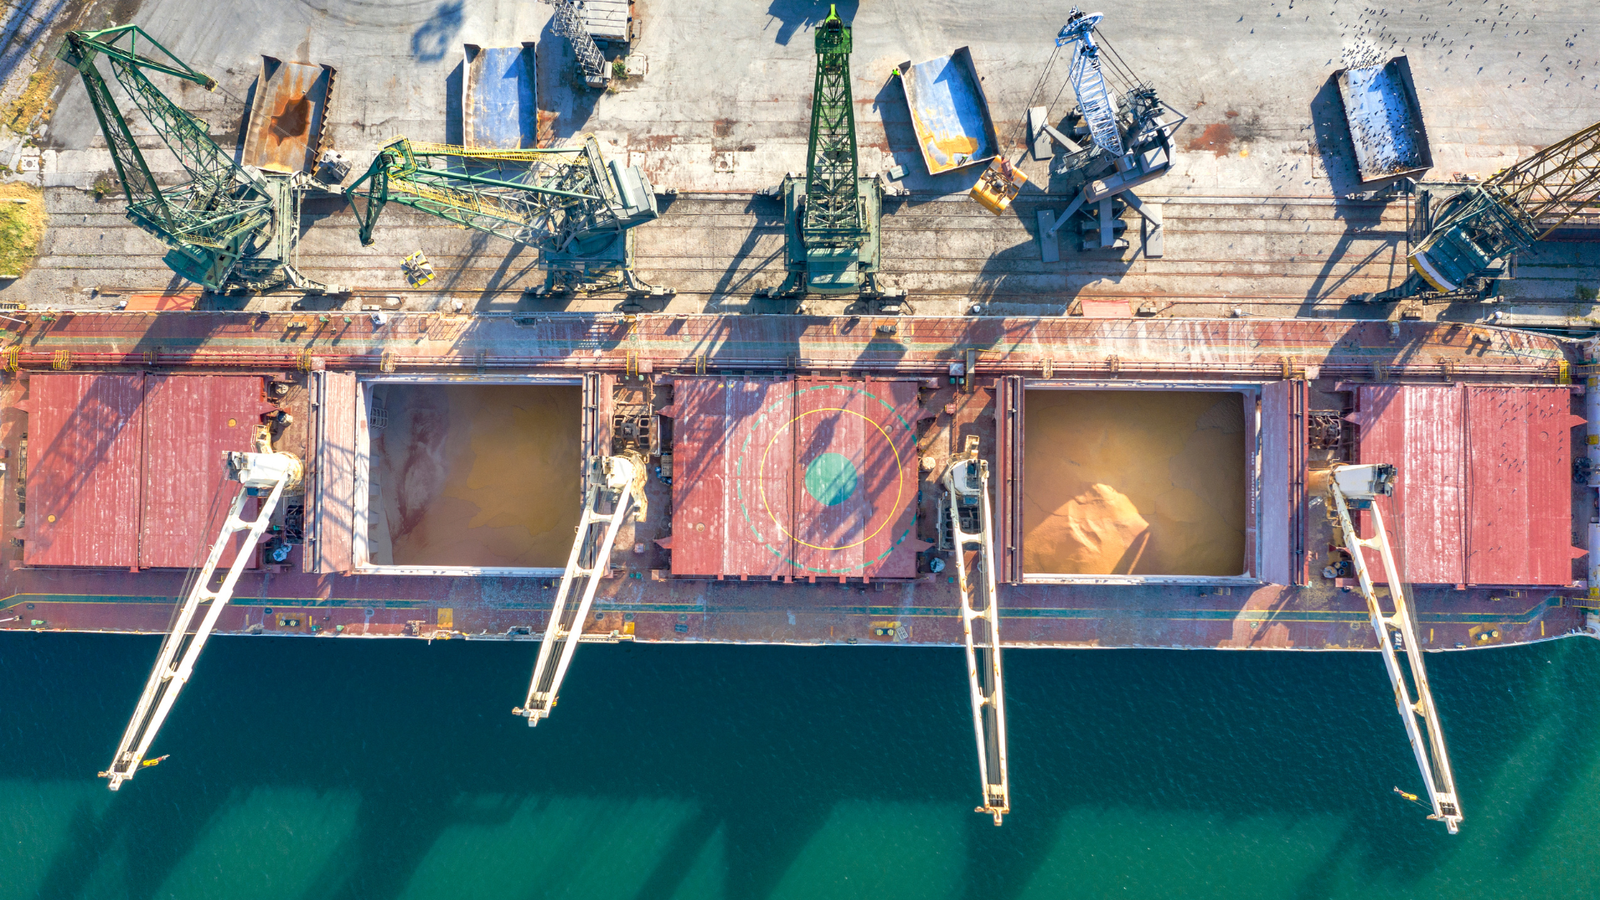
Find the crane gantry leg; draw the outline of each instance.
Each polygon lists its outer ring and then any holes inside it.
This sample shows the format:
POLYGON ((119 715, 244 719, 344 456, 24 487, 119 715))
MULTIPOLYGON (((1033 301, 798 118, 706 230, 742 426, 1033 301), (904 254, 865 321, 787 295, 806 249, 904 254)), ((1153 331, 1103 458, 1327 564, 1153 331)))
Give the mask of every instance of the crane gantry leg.
POLYGON ((1009 809, 1006 734, 997 594, 993 545, 988 463, 977 458, 977 436, 968 436, 965 452, 954 459, 941 478, 949 499, 949 518, 956 561, 969 689, 978 753, 980 779, 983 786, 983 804, 975 811, 991 814, 997 827, 1009 809))
POLYGON ((228 454, 228 475, 240 485, 221 531, 201 569, 194 576, 137 705, 108 770, 98 773, 109 780, 109 788, 114 791, 135 775, 177 697, 192 674, 197 659, 284 493, 301 481, 302 467, 300 461, 288 453, 270 452, 251 453, 235 452, 228 454), (222 555, 232 536, 244 531, 245 538, 217 589, 210 586, 222 555), (240 517, 247 500, 267 494, 255 519, 247 521, 240 517), (188 632, 202 604, 211 604, 192 635, 188 632))
POLYGON ((622 523, 633 509, 635 497, 642 498, 643 462, 627 456, 595 458, 581 520, 541 645, 524 705, 513 710, 513 714, 526 717, 530 727, 549 716, 557 699, 558 690, 573 656, 601 578, 609 568, 611 551, 622 523), (577 602, 568 603, 578 583, 583 583, 577 602))
POLYGON ((1443 821, 1451 834, 1455 834, 1462 819, 1453 776, 1438 715, 1426 675, 1421 646, 1416 637, 1413 615, 1392 553, 1382 516, 1375 505, 1368 505, 1376 535, 1367 539, 1359 537, 1350 512, 1350 502, 1369 504, 1373 498, 1392 493, 1395 470, 1391 465, 1340 465, 1333 470, 1331 490, 1338 520, 1363 594, 1394 691, 1395 700, 1432 805, 1431 819, 1443 821), (1385 573, 1393 612, 1382 610, 1362 549, 1378 551, 1385 573), (1413 700, 1395 652, 1404 648, 1417 698, 1413 700))

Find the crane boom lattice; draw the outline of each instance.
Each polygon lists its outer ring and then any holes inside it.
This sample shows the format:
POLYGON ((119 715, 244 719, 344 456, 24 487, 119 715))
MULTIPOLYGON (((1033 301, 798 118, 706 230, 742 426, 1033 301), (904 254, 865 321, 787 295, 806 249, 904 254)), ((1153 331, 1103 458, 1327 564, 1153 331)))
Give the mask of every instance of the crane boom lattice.
MULTIPOLYGON (((1086 13, 1072 6, 1066 23, 1057 34, 1055 46, 1072 48, 1068 79, 1076 96, 1078 117, 1090 138, 1090 147, 1080 147, 1049 125, 1047 110, 1040 119, 1043 133, 1064 144, 1067 151, 1052 164, 1052 175, 1065 189, 1061 193, 1077 195, 1059 216, 1048 210, 1039 211, 1040 237, 1046 260, 1058 258, 1057 233, 1070 222, 1078 222, 1085 232, 1081 246, 1084 250, 1125 248, 1126 242, 1116 236, 1119 203, 1147 214, 1133 190, 1169 172, 1175 155, 1174 135, 1186 118, 1160 100, 1152 85, 1136 78, 1107 39, 1096 39, 1102 13, 1086 13)), ((1159 230, 1159 216, 1149 217, 1152 230, 1159 230)))
POLYGON ((849 64, 852 42, 851 31, 834 12, 818 28, 815 39, 817 62, 809 144, 803 230, 808 246, 857 246, 865 234, 857 170, 857 150, 849 64))
POLYGON ((288 286, 319 292, 331 289, 303 277, 292 264, 299 233, 300 186, 289 177, 265 175, 240 166, 211 139, 205 123, 170 100, 145 73, 160 72, 215 91, 216 81, 188 66, 136 25, 69 33, 59 56, 80 72, 125 195, 129 220, 170 247, 165 261, 178 275, 212 290, 268 290, 288 286), (171 186, 160 187, 95 61, 104 56, 114 77, 179 162, 187 179, 171 186))
POLYGON ((1094 29, 1103 17, 1101 13, 1085 14, 1074 7, 1069 15, 1069 22, 1060 30, 1056 42, 1057 47, 1071 45, 1073 54, 1069 69, 1069 79, 1079 104, 1080 112, 1089 128, 1093 142, 1113 157, 1120 157, 1124 154, 1115 105, 1106 84, 1101 65, 1099 45, 1094 41, 1094 29))
POLYGON ((1520 211, 1538 234, 1535 239, 1543 239, 1574 216, 1586 211, 1600 213, 1600 123, 1596 123, 1493 176, 1485 185, 1493 186, 1504 204, 1520 211))
POLYGON ((1431 213, 1433 188, 1424 188, 1419 201, 1426 232, 1407 258, 1413 272, 1399 285, 1387 291, 1351 298, 1359 302, 1383 302, 1436 292, 1489 295, 1507 260, 1576 218, 1600 215, 1600 123, 1595 123, 1475 185, 1447 197, 1436 214, 1431 213))
POLYGON ((627 230, 655 219, 659 213, 654 189, 639 167, 625 167, 604 161, 597 141, 591 134, 575 145, 557 148, 502 150, 469 148, 396 139, 380 151, 366 173, 344 191, 355 209, 362 243, 371 246, 378 218, 389 203, 398 203, 490 235, 537 249, 550 272, 619 270, 630 287, 642 287, 632 273, 627 230))
POLYGON ((790 175, 780 186, 785 212, 787 276, 782 285, 762 292, 768 296, 799 296, 807 293, 885 298, 876 280, 881 264, 880 230, 884 188, 876 178, 864 178, 859 173, 849 57, 853 47, 852 29, 832 7, 815 32, 816 69, 805 181, 790 175))
POLYGON ((579 72, 590 87, 604 88, 610 79, 604 56, 585 25, 582 15, 584 0, 543 0, 555 7, 553 29, 558 34, 568 39, 576 57, 579 72))

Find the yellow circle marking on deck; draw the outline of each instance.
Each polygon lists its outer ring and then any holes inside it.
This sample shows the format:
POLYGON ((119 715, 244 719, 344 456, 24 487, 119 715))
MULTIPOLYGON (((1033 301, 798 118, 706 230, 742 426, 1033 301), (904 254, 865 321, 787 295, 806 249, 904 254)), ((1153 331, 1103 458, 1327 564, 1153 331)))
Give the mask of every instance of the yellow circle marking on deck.
MULTIPOLYGON (((873 426, 888 444, 895 458, 897 473, 897 494, 891 509, 898 509, 904 490, 904 466, 897 448, 882 427, 870 418, 855 411, 839 408, 821 408, 802 413, 793 417, 781 428, 776 431, 764 451, 761 465, 758 474, 765 473, 768 456, 778 437, 802 417, 827 412, 838 412, 853 415, 873 426)), ((759 483, 763 506, 774 525, 787 537, 808 548, 824 552, 854 548, 868 542, 886 527, 891 517, 887 515, 877 528, 857 542, 833 547, 818 546, 807 542, 790 533, 772 512, 766 493, 764 480, 759 483)))
POLYGON ((228 418, 227 426, 231 428, 236 426, 237 420, 233 418, 228 418))
POLYGON ((56 515, 48 515, 47 518, 47 522, 52 523, 56 521, 56 515))

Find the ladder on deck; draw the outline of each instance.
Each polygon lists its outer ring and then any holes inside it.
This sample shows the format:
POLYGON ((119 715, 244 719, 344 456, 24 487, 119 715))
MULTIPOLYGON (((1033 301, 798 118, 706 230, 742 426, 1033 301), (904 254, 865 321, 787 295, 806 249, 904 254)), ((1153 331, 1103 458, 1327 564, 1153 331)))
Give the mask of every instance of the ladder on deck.
POLYGON ((1337 465, 1333 470, 1330 488, 1346 548, 1349 552, 1394 691, 1395 700, 1433 807, 1429 818, 1442 821, 1451 835, 1457 833, 1462 816, 1438 714, 1427 679, 1421 646, 1416 637, 1414 620, 1380 513, 1372 499, 1392 494, 1396 471, 1392 465, 1337 465), (1380 554, 1393 612, 1383 612, 1362 549, 1373 549, 1380 554), (1354 503, 1371 513, 1375 537, 1360 538, 1349 510, 1354 503), (1404 648, 1417 698, 1413 700, 1395 650, 1404 648))
POLYGON ((578 70, 589 87, 604 88, 608 82, 610 76, 603 56, 583 19, 583 0, 542 0, 555 7, 553 30, 569 40, 578 64, 578 70))
POLYGON ((983 787, 983 804, 974 811, 991 814, 997 827, 1009 809, 1006 734, 991 507, 988 488, 989 470, 987 461, 978 458, 976 435, 968 436, 965 451, 954 459, 941 478, 948 494, 949 522, 956 561, 969 689, 978 753, 980 779, 983 787))
POLYGON ((513 714, 526 717, 530 727, 549 716, 557 700, 557 693, 574 654, 601 579, 609 569, 611 552, 620 527, 632 510, 636 494, 642 494, 643 462, 626 456, 594 458, 583 513, 541 645, 524 705, 513 710, 513 714), (576 603, 569 602, 579 582, 583 584, 576 603))
POLYGON ((150 747, 184 685, 192 675, 194 666, 269 522, 284 492, 301 481, 302 465, 290 454, 275 452, 231 452, 227 458, 228 476, 239 484, 239 490, 202 568, 194 576, 123 736, 108 770, 97 773, 108 780, 113 792, 138 772, 150 747), (219 586, 213 590, 210 586, 223 554, 234 535, 244 531, 245 537, 219 586), (247 499, 266 496, 255 519, 247 521, 240 516, 247 499), (202 603, 211 602, 194 635, 188 633, 202 603))

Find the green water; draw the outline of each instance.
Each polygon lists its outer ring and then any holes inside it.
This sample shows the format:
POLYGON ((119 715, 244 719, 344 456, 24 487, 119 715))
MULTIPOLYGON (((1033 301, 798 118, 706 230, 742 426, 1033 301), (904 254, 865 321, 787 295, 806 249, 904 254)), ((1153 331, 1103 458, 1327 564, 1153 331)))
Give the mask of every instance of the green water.
POLYGON ((156 747, 172 757, 111 795, 93 775, 106 764, 158 645, 154 638, 0 634, 0 898, 926 898, 1205 897, 1232 898, 1556 898, 1600 895, 1594 867, 1600 799, 1599 644, 1577 640, 1428 658, 1462 792, 1466 823, 1454 838, 1390 791, 1419 785, 1377 655, 1134 651, 1014 651, 1006 656, 1014 813, 1000 829, 976 813, 975 753, 958 650, 583 646, 553 719, 533 730, 509 713, 524 693, 535 644, 237 638, 214 640, 156 747))

